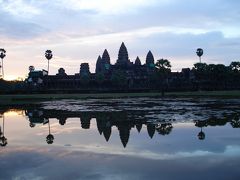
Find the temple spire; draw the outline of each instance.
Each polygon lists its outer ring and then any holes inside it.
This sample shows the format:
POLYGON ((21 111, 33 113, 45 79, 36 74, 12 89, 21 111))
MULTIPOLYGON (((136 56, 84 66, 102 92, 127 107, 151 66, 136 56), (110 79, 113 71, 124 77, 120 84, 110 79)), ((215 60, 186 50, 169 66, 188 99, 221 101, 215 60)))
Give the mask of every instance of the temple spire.
POLYGON ((105 49, 102 56, 102 60, 104 64, 110 64, 110 57, 108 52, 107 49, 105 49))
POLYGON ((127 49, 123 41, 122 43, 119 50, 117 64, 126 64, 130 62, 129 60, 128 53, 127 49))
POLYGON ((154 57, 151 51, 149 49, 149 51, 146 57, 146 64, 149 65, 154 64, 154 57))
POLYGON ((135 61, 135 65, 137 66, 141 66, 141 62, 138 56, 137 57, 135 61))
POLYGON ((100 55, 99 55, 96 63, 96 67, 95 71, 96 73, 100 73, 101 71, 101 65, 102 59, 100 55))

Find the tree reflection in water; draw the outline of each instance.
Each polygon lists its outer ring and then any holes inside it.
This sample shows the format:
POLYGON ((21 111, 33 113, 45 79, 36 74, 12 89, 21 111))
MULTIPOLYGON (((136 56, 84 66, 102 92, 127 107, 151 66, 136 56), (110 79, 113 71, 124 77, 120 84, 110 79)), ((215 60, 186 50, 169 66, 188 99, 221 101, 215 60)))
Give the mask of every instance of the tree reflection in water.
POLYGON ((66 122, 67 118, 63 117, 59 117, 61 118, 58 118, 60 126, 61 124, 62 126, 66 124, 66 122))
POLYGON ((239 114, 235 114, 233 117, 233 118, 231 122, 231 126, 234 128, 240 128, 240 118, 239 114))
MULTIPOLYGON (((95 119, 96 123, 97 129, 100 135, 104 135, 103 136, 107 143, 111 137, 113 127, 116 127, 119 132, 119 138, 124 148, 126 147, 129 141, 132 128, 137 130, 136 131, 140 133, 143 127, 147 129, 143 133, 147 132, 148 136, 152 139, 157 131, 157 135, 161 135, 165 136, 172 133, 174 124, 171 116, 169 116, 169 119, 162 120, 156 119, 152 120, 141 114, 143 112, 125 111, 119 111, 105 112, 91 111, 87 112, 54 110, 47 110, 40 107, 26 107, 25 114, 28 118, 30 127, 33 128, 38 124, 48 124, 48 134, 45 141, 49 144, 54 144, 54 137, 51 133, 51 127, 49 119, 58 119, 60 125, 63 126, 66 124, 68 118, 79 118, 81 128, 86 130, 90 129, 92 120, 95 119)), ((238 113, 234 113, 229 115, 222 118, 211 117, 205 120, 197 120, 193 121, 196 127, 200 128, 200 131, 197 136, 199 140, 204 140, 206 136, 203 129, 209 126, 224 126, 229 123, 233 128, 240 128, 240 122, 238 113)), ((4 115, 3 118, 3 122, 2 129, 0 125, 1 146, 7 146, 7 139, 4 135, 4 115)))
POLYGON ((164 135, 169 135, 171 132, 173 128, 172 124, 170 123, 164 123, 160 124, 157 124, 156 129, 159 134, 164 135))
MULTIPOLYGON (((156 130, 159 135, 163 135, 163 136, 171 134, 173 127, 171 120, 167 119, 164 121, 150 121, 146 118, 137 119, 135 118, 127 112, 69 112, 57 110, 32 109, 28 109, 26 114, 29 118, 30 124, 34 124, 43 123, 45 118, 56 118, 59 120, 59 124, 65 125, 67 118, 80 118, 80 122, 82 129, 90 129, 91 121, 92 119, 96 119, 96 123, 99 134, 104 136, 105 140, 108 142, 111 136, 113 126, 117 127, 119 134, 120 139, 123 147, 127 146, 132 128, 136 128, 136 130, 140 133, 144 124, 146 126, 148 135, 152 139, 156 130)), ((240 126, 239 115, 236 114, 229 117, 221 119, 213 117, 206 120, 195 120, 195 126, 201 128, 201 129, 197 136, 199 140, 205 140, 205 133, 203 132, 203 128, 209 126, 223 126, 230 122, 233 128, 239 128, 240 126)), ((50 132, 50 124, 48 120, 49 128, 49 134, 47 137, 47 141, 49 144, 53 143, 54 137, 50 132)))
POLYGON ((207 127, 208 126, 207 121, 196 121, 195 124, 196 127, 200 127, 201 129, 201 130, 198 134, 197 136, 199 140, 204 140, 205 138, 205 133, 202 131, 203 127, 207 127))
POLYGON ((2 130, 0 125, 0 146, 4 147, 5 146, 8 144, 7 139, 4 134, 5 122, 5 117, 3 113, 2 118, 2 130))
POLYGON ((46 138, 46 142, 49 144, 53 144, 54 140, 54 136, 51 134, 50 129, 50 122, 48 118, 48 125, 49 133, 46 138))
POLYGON ((205 134, 202 130, 202 126, 201 129, 201 130, 198 134, 198 139, 200 140, 204 140, 205 138, 205 134))

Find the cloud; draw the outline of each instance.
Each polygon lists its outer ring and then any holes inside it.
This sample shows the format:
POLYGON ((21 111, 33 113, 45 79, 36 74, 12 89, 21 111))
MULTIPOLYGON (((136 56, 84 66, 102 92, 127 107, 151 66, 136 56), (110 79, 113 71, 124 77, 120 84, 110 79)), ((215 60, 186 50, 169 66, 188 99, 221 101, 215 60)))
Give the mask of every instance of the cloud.
POLYGON ((35 23, 27 22, 18 22, 14 21, 14 20, 10 22, 5 22, 7 21, 3 20, 2 23, 5 23, 4 27, 0 27, 0 31, 1 35, 0 36, 3 38, 8 37, 6 38, 13 39, 26 40, 33 39, 46 33, 49 32, 48 29, 41 26, 35 23))
MULTIPOLYGON (((126 42, 132 60, 139 56, 144 62, 146 53, 149 49, 153 50, 156 58, 161 57, 166 57, 173 61, 174 69, 180 69, 174 65, 186 65, 191 66, 195 59, 195 48, 201 46, 205 50, 204 58, 209 61, 228 64, 233 59, 239 59, 239 55, 238 51, 239 47, 240 9, 239 11, 240 1, 231 0, 227 1, 223 0, 205 0, 198 2, 191 0, 126 0, 117 0, 113 1, 107 0, 59 0, 53 1, 43 0, 39 1, 27 0, 0 0, 0 8, 1 24, 4 24, 0 28, 0 41, 7 51, 15 50, 15 56, 11 56, 7 55, 7 58, 25 59, 23 65, 27 67, 34 57, 42 55, 42 52, 47 48, 51 48, 61 58, 67 61, 70 59, 80 59, 76 64, 78 68, 82 61, 90 62, 92 72, 94 69, 96 58, 106 48, 108 48, 113 62, 115 62, 119 46, 122 41, 126 42), (23 55, 27 53, 29 57, 23 55), (28 51, 31 47, 31 53, 28 51)), ((9 59, 10 70, 5 72, 14 73, 14 59, 9 59)), ((40 58, 35 58, 34 62, 40 66, 40 58)), ((56 63, 56 65, 63 65, 63 63, 56 63)), ((70 72, 75 73, 72 69, 70 72)))
MULTIPOLYGON (((58 4, 61 4, 59 5, 74 10, 90 10, 90 11, 106 15, 111 14, 122 14, 136 11, 136 9, 140 7, 149 6, 157 3, 159 1, 153 0, 130 0, 132 1, 126 0, 113 0, 115 1, 109 0, 100 0, 102 1, 96 0, 90 0, 92 1, 86 0, 67 0, 69 1, 63 0, 57 0, 58 4)), ((164 3, 168 2, 166 0, 161 0, 160 2, 164 3)))
POLYGON ((41 13, 41 10, 38 8, 34 6, 32 1, 16 0, 1 0, 0 3, 2 7, 2 10, 14 16, 17 16, 21 18, 30 18, 31 16, 38 15, 41 13))
POLYGON ((18 148, 12 147, 5 153, 1 153, 0 170, 1 170, 0 179, 47 179, 45 180, 52 179, 145 179, 150 177, 155 180, 160 178, 165 179, 194 179, 199 180, 214 177, 218 179, 236 179, 239 175, 238 166, 239 168, 239 148, 229 150, 230 156, 214 155, 208 155, 200 153, 184 156, 182 158, 172 159, 150 159, 125 155, 101 154, 97 153, 72 151, 67 148, 46 147, 26 148, 18 148))

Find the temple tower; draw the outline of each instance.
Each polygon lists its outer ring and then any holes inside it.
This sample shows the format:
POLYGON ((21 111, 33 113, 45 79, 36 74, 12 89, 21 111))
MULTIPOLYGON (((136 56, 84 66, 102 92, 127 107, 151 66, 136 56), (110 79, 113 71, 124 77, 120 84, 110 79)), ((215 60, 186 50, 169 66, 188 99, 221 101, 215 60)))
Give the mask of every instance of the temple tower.
POLYGON ((154 63, 154 59, 153 55, 151 51, 149 51, 146 57, 146 63, 147 67, 154 67, 155 66, 154 63))
POLYGON ((107 49, 105 49, 102 56, 102 67, 105 74, 110 68, 110 57, 108 52, 107 49))
POLYGON ((95 72, 97 73, 101 73, 102 71, 102 59, 100 55, 99 55, 96 63, 96 67, 95 72))
POLYGON ((126 65, 130 63, 129 57, 128 56, 128 52, 126 47, 123 41, 122 43, 119 50, 117 62, 116 64, 121 65, 126 65))
POLYGON ((82 63, 80 67, 80 76, 90 76, 89 65, 88 63, 82 63))
POLYGON ((110 64, 110 57, 108 52, 107 49, 105 49, 102 56, 102 62, 105 64, 110 64))
POLYGON ((110 64, 110 57, 108 52, 106 48, 103 53, 102 58, 101 57, 101 56, 98 57, 96 65, 96 69, 95 72, 98 73, 104 73, 108 72, 108 69, 109 71, 111 65, 110 64))
POLYGON ((141 62, 138 56, 137 57, 135 61, 135 65, 137 66, 141 66, 141 62))

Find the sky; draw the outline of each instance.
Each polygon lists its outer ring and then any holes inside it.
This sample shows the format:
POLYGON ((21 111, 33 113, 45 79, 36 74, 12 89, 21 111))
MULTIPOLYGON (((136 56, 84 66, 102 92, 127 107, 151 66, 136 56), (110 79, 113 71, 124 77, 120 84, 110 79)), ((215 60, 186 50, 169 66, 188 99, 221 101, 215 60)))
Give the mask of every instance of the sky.
POLYGON ((142 63, 145 63, 147 51, 151 50, 154 56, 155 60, 163 58, 168 59, 172 65, 172 71, 181 71, 181 68, 186 67, 192 68, 194 63, 199 62, 196 52, 196 48, 201 48, 205 51, 201 61, 209 64, 214 63, 219 63, 228 65, 233 61, 240 61, 240 7, 240 1, 236 0, 204 0, 200 1, 192 0, 102 0, 56 0, 52 1, 46 0, 0 0, 0 48, 4 48, 7 51, 4 60, 4 67, 5 79, 15 79, 19 77, 27 77, 29 65, 33 65, 36 70, 47 69, 47 61, 44 54, 47 49, 53 50, 53 58, 50 62, 50 74, 56 74, 60 66, 65 69, 67 74, 74 74, 79 72, 81 63, 85 62, 89 63, 91 72, 95 71, 96 58, 103 53, 104 49, 108 50, 113 65, 116 61, 120 45, 124 42, 128 50, 130 60, 134 62, 138 55, 142 63))

